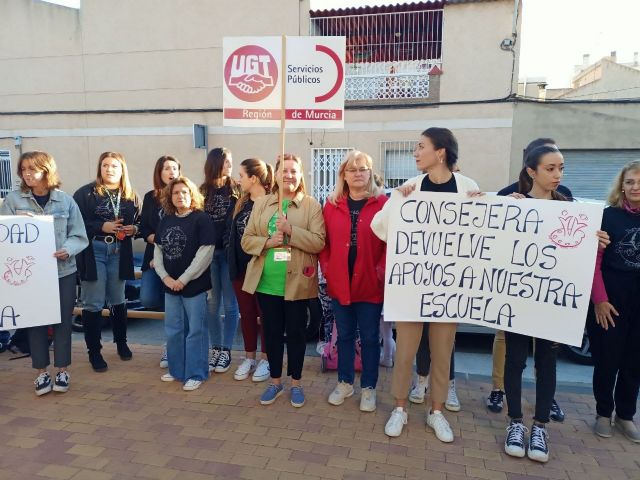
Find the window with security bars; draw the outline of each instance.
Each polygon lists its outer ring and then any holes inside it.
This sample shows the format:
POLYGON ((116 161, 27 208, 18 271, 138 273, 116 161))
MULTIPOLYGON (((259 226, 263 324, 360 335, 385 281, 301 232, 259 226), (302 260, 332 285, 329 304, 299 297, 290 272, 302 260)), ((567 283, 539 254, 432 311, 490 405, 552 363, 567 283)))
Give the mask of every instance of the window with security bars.
POLYGON ((442 64, 441 56, 442 46, 443 16, 442 3, 432 4, 422 2, 414 4, 332 10, 311 11, 310 35, 346 37, 345 94, 346 101, 362 101, 430 98, 429 76, 434 67, 439 70, 442 64))
POLYGON ((380 143, 380 156, 384 178, 385 187, 390 188, 394 188, 400 186, 407 180, 414 177, 420 173, 416 168, 416 164, 413 155, 415 147, 415 141, 384 141, 380 143))
POLYGON ((5 198, 9 192, 11 192, 13 188, 13 181, 11 163, 11 155, 9 150, 0 150, 0 198, 5 198))
POLYGON ((311 153, 312 163, 312 196, 322 204, 335 187, 338 169, 346 154, 354 148, 344 147, 342 148, 313 148, 311 153))

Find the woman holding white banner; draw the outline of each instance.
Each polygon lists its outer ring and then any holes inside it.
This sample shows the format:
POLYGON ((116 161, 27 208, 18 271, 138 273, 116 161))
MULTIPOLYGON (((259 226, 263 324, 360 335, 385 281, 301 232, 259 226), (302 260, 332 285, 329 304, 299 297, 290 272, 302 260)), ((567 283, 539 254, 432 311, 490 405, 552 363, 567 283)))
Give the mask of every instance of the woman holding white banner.
MULTIPOLYGON (((475 181, 458 173, 453 173, 458 157, 458 146, 456 138, 449 129, 433 127, 423 131, 414 152, 417 170, 428 172, 407 181, 399 190, 406 196, 417 188, 421 191, 458 193, 467 193, 472 196, 481 194, 475 181)), ((431 354, 430 386, 431 398, 431 408, 427 416, 427 425, 433 429, 438 439, 444 442, 452 442, 454 438, 453 432, 443 413, 449 390, 449 378, 450 360, 454 345, 457 323, 434 323, 429 324, 429 342, 431 354)), ((411 382, 413 361, 418 349, 423 329, 423 322, 396 322, 397 338, 397 346, 391 392, 395 399, 395 407, 385 427, 385 433, 394 438, 400 435, 408 419, 406 409, 407 395, 411 382)), ((380 239, 386 241, 389 212, 387 205, 374 218, 371 225, 374 232, 380 239)))
POLYGON ((109 368, 101 353, 102 310, 105 305, 109 306, 114 342, 117 346, 117 353, 123 361, 131 360, 132 353, 127 344, 127 311, 125 301, 125 281, 134 279, 132 239, 138 232, 138 219, 140 212, 140 200, 130 184, 126 162, 124 156, 117 152, 103 152, 99 158, 95 181, 82 187, 75 192, 74 197, 82 214, 90 244, 78 257, 78 268, 81 279, 83 309, 82 314, 85 340, 92 368, 97 372, 104 372, 109 368))
POLYGON ((370 412, 376 410, 376 390, 380 352, 379 335, 380 317, 384 293, 384 277, 386 244, 374 235, 370 227, 374 215, 382 209, 387 199, 382 190, 374 182, 372 169, 373 165, 371 157, 364 152, 350 151, 340 166, 335 190, 329 197, 323 212, 326 231, 325 247, 320 254, 320 264, 327 280, 328 293, 331 298, 338 336, 338 383, 328 399, 329 404, 339 405, 354 394, 355 371, 354 367, 356 331, 360 332, 362 363, 360 411, 370 412))
POLYGON ((20 190, 9 193, 0 209, 0 215, 53 215, 56 249, 52 256, 57 258, 61 323, 53 325, 54 366, 59 369, 53 382, 47 370, 49 363, 48 325, 28 328, 28 334, 33 368, 38 370, 38 376, 34 382, 36 395, 40 396, 51 391, 68 392, 70 379, 67 369, 71 363, 71 341, 72 331, 71 324, 76 288, 76 263, 75 256, 87 247, 88 242, 82 217, 79 208, 71 196, 58 189, 60 183, 54 158, 46 152, 34 151, 22 154, 18 162, 17 173, 21 180, 20 190))
POLYGON ((626 164, 616 178, 608 199, 609 206, 603 212, 602 227, 611 237, 612 245, 598 253, 592 291, 592 300, 595 306, 588 316, 587 325, 594 363, 593 386, 597 414, 594 429, 598 436, 607 438, 612 436, 612 415, 615 409, 614 426, 633 442, 640 443, 640 432, 632 420, 635 414, 640 384, 640 319, 638 315, 640 308, 640 245, 636 239, 640 228, 640 159, 626 164))

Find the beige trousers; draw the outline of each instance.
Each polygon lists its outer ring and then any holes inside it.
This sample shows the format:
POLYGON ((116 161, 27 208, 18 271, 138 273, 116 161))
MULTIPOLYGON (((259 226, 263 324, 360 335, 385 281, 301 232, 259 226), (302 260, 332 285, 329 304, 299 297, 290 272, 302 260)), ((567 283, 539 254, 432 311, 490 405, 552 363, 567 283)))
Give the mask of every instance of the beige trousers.
POLYGON ((505 335, 503 330, 496 330, 495 333, 492 354, 492 376, 493 388, 504 391, 504 373, 506 353, 505 335))
MULTIPOLYGON (((457 323, 429 323, 429 343, 431 354, 430 385, 431 399, 435 402, 445 402, 448 394, 450 361, 455 339, 457 323)), ((406 399, 411 383, 413 368, 413 361, 418 349, 422 333, 423 322, 396 322, 396 350, 392 380, 391 394, 397 399, 406 399)))

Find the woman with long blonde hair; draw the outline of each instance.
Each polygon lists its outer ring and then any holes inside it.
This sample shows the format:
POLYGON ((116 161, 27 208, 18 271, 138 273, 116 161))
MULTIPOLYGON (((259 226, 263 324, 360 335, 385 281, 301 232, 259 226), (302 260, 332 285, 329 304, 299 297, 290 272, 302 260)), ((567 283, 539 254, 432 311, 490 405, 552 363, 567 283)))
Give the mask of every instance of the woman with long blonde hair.
POLYGON ((103 306, 107 305, 110 311, 114 342, 117 346, 117 352, 121 360, 131 360, 132 353, 127 344, 127 311, 125 303, 125 281, 134 279, 132 240, 137 234, 141 204, 137 195, 130 184, 126 161, 121 153, 108 151, 101 154, 98 162, 96 180, 75 191, 74 197, 81 211, 90 245, 77 258, 81 281, 83 308, 82 315, 85 339, 92 368, 97 372, 107 371, 108 366, 101 353, 101 319, 103 306))

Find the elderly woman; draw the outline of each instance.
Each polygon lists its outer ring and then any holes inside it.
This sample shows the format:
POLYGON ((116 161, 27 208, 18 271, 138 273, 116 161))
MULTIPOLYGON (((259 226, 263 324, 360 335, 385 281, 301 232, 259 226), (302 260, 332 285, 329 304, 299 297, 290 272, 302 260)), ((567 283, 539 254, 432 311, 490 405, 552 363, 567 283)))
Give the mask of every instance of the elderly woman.
POLYGON ((356 332, 359 331, 362 353, 362 363, 360 411, 370 412, 376 409, 376 389, 380 351, 379 338, 379 323, 383 299, 386 244, 375 236, 371 228, 371 222, 375 214, 380 211, 388 199, 374 181, 372 158, 364 152, 351 151, 340 165, 335 190, 329 197, 323 211, 326 229, 326 244, 320 255, 321 266, 327 280, 328 293, 331 298, 338 335, 338 383, 328 399, 329 404, 339 405, 354 394, 354 367, 356 332))
POLYGON ((640 443, 640 432, 632 420, 635 414, 640 384, 640 326, 638 293, 640 285, 640 248, 636 238, 640 229, 640 160, 627 163, 617 176, 608 199, 609 206, 603 212, 602 229, 609 234, 612 244, 598 254, 591 298, 596 308, 588 316, 587 326, 594 363, 593 386, 597 414, 594 430, 598 436, 607 438, 612 436, 612 415, 615 409, 615 427, 633 442, 640 443))
POLYGON ((53 215, 54 221, 56 251, 51 254, 57 259, 61 323, 53 325, 54 366, 58 369, 53 383, 47 369, 50 362, 49 355, 48 326, 29 327, 28 334, 33 368, 38 370, 38 376, 35 381, 35 391, 38 396, 48 393, 52 390, 58 392, 66 392, 69 388, 70 377, 67 369, 71 363, 71 338, 72 334, 71 321, 75 299, 76 277, 76 265, 75 256, 87 247, 88 241, 79 208, 71 196, 58 189, 60 183, 54 158, 46 152, 34 151, 22 154, 18 162, 17 172, 22 181, 19 191, 11 192, 0 207, 0 215, 53 215))

